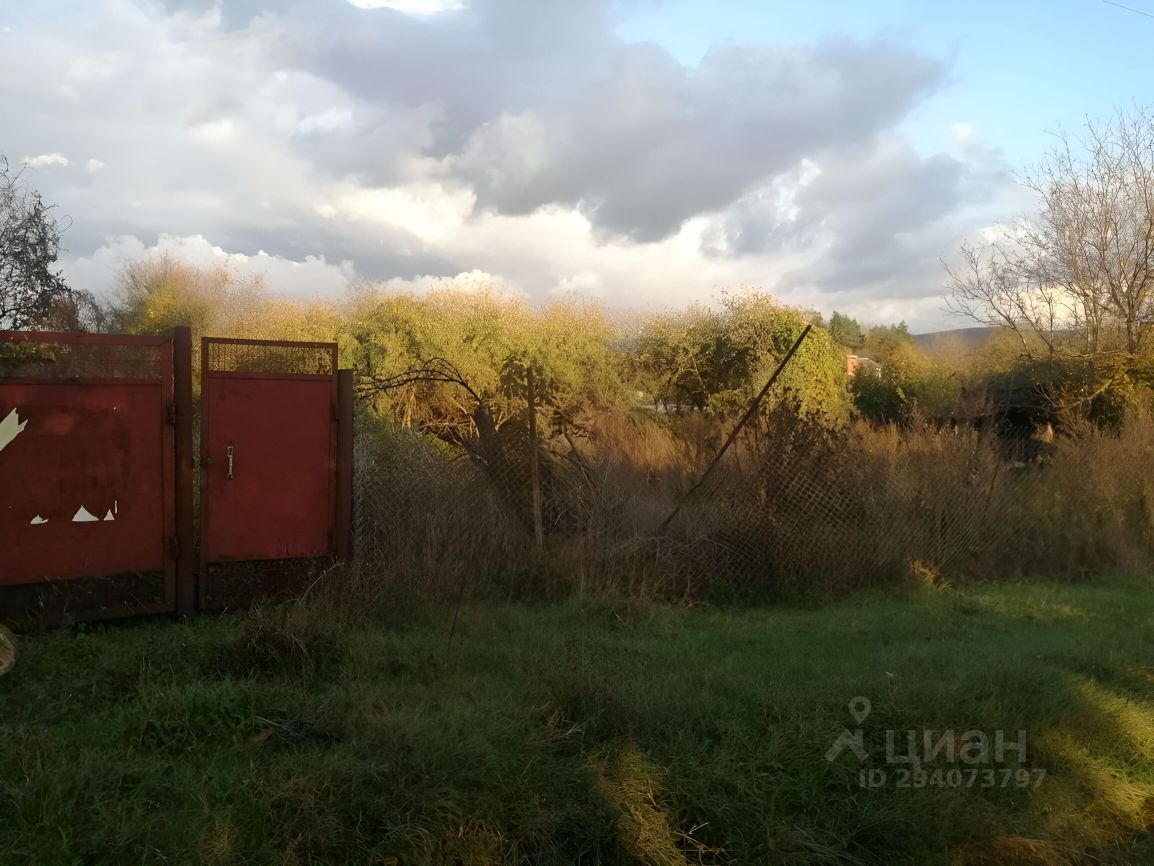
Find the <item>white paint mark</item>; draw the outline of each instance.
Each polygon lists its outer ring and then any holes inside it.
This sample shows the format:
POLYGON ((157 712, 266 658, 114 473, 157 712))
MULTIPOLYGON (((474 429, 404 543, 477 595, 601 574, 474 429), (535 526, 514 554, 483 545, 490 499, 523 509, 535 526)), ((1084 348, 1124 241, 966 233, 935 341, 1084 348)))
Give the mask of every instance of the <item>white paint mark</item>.
POLYGON ((72 522, 94 522, 100 519, 93 515, 83 506, 81 506, 72 519, 72 522))
POLYGON ((114 505, 112 511, 113 515, 118 514, 118 500, 114 500, 114 505))
POLYGON ((114 521, 115 519, 113 512, 110 508, 103 519, 105 521, 114 521))
POLYGON ((35 515, 30 522, 33 525, 38 525, 47 524, 48 520, 39 515, 35 515))
POLYGON ((20 422, 17 409, 13 409, 0 423, 0 450, 2 450, 16 438, 16 436, 24 430, 27 424, 27 420, 20 422))

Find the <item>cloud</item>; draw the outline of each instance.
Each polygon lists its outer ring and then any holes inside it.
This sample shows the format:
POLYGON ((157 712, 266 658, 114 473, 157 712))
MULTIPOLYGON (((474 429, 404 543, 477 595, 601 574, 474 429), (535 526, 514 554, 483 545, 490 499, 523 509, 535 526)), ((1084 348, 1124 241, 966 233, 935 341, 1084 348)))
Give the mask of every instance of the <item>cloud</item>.
POLYGON ((54 152, 25 158, 21 161, 26 165, 33 168, 38 168, 58 165, 65 166, 69 166, 69 159, 58 152, 54 152))
POLYGON ((320 256, 309 256, 297 261, 259 251, 253 255, 231 254, 199 235, 180 237, 162 235, 155 244, 147 245, 137 236, 123 235, 108 239, 89 255, 68 260, 64 264, 65 278, 73 285, 86 287, 104 301, 114 297, 118 275, 125 262, 141 258, 166 254, 195 266, 206 267, 226 265, 239 275, 262 277, 266 286, 287 297, 302 299, 341 299, 358 276, 350 261, 333 263, 320 256))
POLYGON ((965 122, 956 122, 950 126, 950 134, 956 146, 965 147, 976 141, 976 132, 972 124, 965 122))
POLYGON ((363 9, 378 8, 387 8, 410 14, 427 15, 459 10, 463 7, 463 3, 452 0, 349 0, 353 5, 363 9))
POLYGON ((625 306, 653 306, 714 297, 722 288, 756 284, 803 304, 863 311, 886 304, 916 304, 941 292, 938 258, 976 227, 993 223, 987 210, 1006 185, 1004 166, 973 130, 956 127, 951 153, 919 152, 900 131, 915 107, 936 94, 947 72, 939 61, 895 42, 830 38, 807 44, 726 44, 687 65, 658 44, 627 42, 618 35, 614 18, 622 0, 415 0, 352 3, 344 0, 115 0, 64 9, 65 0, 44 0, 62 14, 31 17, 0 54, 0 116, 21 116, 2 144, 10 152, 35 154, 27 179, 72 222, 64 238, 69 277, 84 284, 109 285, 120 258, 163 247, 190 256, 238 255, 246 267, 264 267, 270 287, 288 294, 340 292, 355 277, 399 281, 452 279, 478 270, 533 298, 577 289, 625 306), (72 172, 63 153, 99 153, 72 172))
POLYGON ((938 65, 883 43, 860 46, 834 43, 791 49, 733 46, 713 51, 694 69, 684 68, 656 46, 623 47, 617 51, 611 67, 599 80, 589 81, 571 101, 552 108, 546 103, 518 116, 505 115, 474 133, 460 161, 464 175, 478 188, 481 204, 518 214, 549 203, 581 207, 602 230, 647 242, 671 235, 690 216, 729 205, 761 180, 794 170, 804 158, 831 148, 864 141, 893 125, 939 79, 938 65))

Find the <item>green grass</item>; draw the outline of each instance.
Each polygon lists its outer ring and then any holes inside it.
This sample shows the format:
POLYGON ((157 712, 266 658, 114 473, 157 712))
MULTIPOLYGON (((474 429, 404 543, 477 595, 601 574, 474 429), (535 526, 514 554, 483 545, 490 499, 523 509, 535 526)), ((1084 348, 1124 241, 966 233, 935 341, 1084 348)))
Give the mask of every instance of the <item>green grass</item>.
MULTIPOLYGON (((1014 584, 903 596, 862 596, 818 608, 687 610, 647 604, 466 605, 448 645, 449 612, 427 609, 345 618, 307 607, 201 619, 190 624, 155 622, 37 635, 22 641, 15 670, 0 679, 0 864, 295 863, 688 863, 875 864, 1154 863, 1154 848, 1146 831, 1154 816, 1154 587, 1134 581, 1095 585, 1014 584), (946 787, 898 787, 885 760, 885 730, 941 730, 1028 731, 1026 767, 1048 771, 1038 787, 946 787), (861 726, 870 756, 862 764, 847 750, 831 763, 824 754, 844 728, 855 728, 846 704, 861 694, 873 707, 861 726), (874 789, 858 784, 860 768, 887 769, 891 783, 874 789)), ((939 761, 928 770, 971 767, 939 761)))

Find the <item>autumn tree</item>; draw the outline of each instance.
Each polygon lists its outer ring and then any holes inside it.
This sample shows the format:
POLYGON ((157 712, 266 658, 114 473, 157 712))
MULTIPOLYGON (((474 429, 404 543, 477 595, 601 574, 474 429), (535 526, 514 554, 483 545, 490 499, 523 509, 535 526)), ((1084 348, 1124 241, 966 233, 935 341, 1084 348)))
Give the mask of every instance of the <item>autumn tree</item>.
MULTIPOLYGON (((940 363, 936 363, 917 348, 913 340, 887 340, 885 362, 878 367, 861 369, 851 380, 851 390, 855 406, 862 417, 872 421, 885 423, 904 422, 916 413, 928 418, 940 418, 950 415, 958 407, 962 394, 962 379, 958 370, 952 370, 940 363)), ((892 332, 884 336, 892 339, 892 332)))
MULTIPOLYGON (((806 313, 783 306, 763 292, 745 292, 723 296, 719 310, 693 306, 687 311, 653 317, 645 322, 637 338, 634 358, 639 371, 656 401, 669 409, 721 412, 739 411, 747 405, 808 323, 806 313)), ((833 419, 843 416, 848 406, 844 355, 824 329, 813 329, 782 375, 781 390, 794 393, 803 411, 819 413, 833 419)))
POLYGON ((110 325, 116 330, 131 333, 162 333, 178 325, 189 325, 196 336, 265 336, 266 308, 262 277, 240 275, 224 263, 215 266, 203 267, 183 262, 167 254, 154 254, 127 262, 120 270, 117 289, 109 307, 110 325))
POLYGON ((540 308, 482 285, 472 292, 446 286, 423 295, 393 293, 368 284, 357 288, 348 305, 341 344, 349 363, 363 375, 363 390, 377 410, 390 413, 404 426, 412 426, 459 445, 475 437, 475 408, 482 402, 498 429, 523 410, 524 399, 510 390, 518 376, 510 376, 511 369, 533 367, 551 410, 566 424, 581 424, 590 414, 625 400, 618 353, 613 350, 618 335, 600 306, 560 300, 540 308))

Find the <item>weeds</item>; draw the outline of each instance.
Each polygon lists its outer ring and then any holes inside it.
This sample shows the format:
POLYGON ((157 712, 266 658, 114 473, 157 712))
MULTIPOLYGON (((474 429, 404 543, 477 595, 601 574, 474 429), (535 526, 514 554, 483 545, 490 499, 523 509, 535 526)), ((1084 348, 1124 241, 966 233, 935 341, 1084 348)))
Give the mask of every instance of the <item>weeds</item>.
POLYGON ((665 418, 610 414, 560 448, 576 455, 550 477, 547 513, 566 512, 565 520, 550 527, 542 556, 521 520, 512 518, 476 463, 432 447, 423 437, 377 424, 362 430, 358 469, 358 555, 367 565, 373 592, 402 591, 449 600, 462 591, 472 596, 661 598, 689 603, 837 595, 856 588, 885 585, 946 587, 969 581, 1041 574, 1073 580, 1114 571, 1141 571, 1154 563, 1154 487, 1146 468, 1154 465, 1154 418, 1138 410, 1118 430, 1078 429, 1056 440, 1033 463, 1014 463, 995 434, 971 425, 945 426, 914 420, 902 427, 864 424, 832 428, 824 418, 804 414, 786 401, 767 412, 756 430, 743 437, 706 487, 686 502, 669 532, 656 536, 655 529, 698 477, 724 429, 703 416, 665 418))

